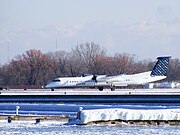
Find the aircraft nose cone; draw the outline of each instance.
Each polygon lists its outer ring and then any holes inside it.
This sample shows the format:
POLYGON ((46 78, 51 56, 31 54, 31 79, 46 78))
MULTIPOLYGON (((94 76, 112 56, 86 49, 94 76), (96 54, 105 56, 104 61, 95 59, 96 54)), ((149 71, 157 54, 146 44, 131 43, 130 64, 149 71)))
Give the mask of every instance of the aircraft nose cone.
POLYGON ((60 84, 55 82, 51 82, 49 83, 44 87, 47 88, 57 88, 60 84))
POLYGON ((50 83, 46 85, 45 88, 51 88, 52 86, 52 84, 50 83))

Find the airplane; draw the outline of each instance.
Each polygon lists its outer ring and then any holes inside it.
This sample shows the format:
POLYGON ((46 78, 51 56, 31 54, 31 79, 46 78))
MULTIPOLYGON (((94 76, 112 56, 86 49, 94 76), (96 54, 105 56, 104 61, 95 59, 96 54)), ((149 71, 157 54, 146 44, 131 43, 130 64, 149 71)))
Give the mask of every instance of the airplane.
POLYGON ((170 56, 165 56, 167 57, 157 57, 157 61, 158 60, 152 70, 153 71, 149 71, 135 74, 128 75, 124 74, 114 76, 100 75, 89 75, 78 77, 68 77, 56 78, 51 82, 46 85, 45 88, 50 89, 53 91, 57 88, 68 88, 87 87, 96 87, 101 91, 103 91, 104 87, 110 87, 111 91, 114 91, 116 87, 127 86, 133 86, 144 85, 148 83, 158 81, 167 78, 167 73, 169 62, 170 56))

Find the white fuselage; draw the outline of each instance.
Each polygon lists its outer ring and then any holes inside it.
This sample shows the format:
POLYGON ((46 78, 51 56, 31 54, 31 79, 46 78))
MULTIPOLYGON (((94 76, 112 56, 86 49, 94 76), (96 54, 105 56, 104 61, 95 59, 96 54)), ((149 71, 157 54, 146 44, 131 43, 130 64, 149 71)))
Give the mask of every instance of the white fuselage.
MULTIPOLYGON (((46 85, 46 88, 66 88, 70 87, 68 88, 77 87, 95 87, 96 82, 93 80, 92 79, 93 75, 88 75, 90 76, 82 77, 69 77, 57 78, 53 80, 53 81, 46 85)), ((103 77, 104 77, 104 75, 100 76, 103 77)))
POLYGON ((136 85, 140 85, 156 81, 161 80, 166 78, 166 76, 151 76, 151 71, 142 73, 130 75, 124 75, 112 76, 108 77, 105 75, 101 75, 97 76, 97 80, 98 81, 92 80, 93 75, 91 75, 84 77, 71 77, 57 78, 53 80, 53 81, 46 85, 46 88, 65 88, 82 87, 95 87, 120 86, 136 85))

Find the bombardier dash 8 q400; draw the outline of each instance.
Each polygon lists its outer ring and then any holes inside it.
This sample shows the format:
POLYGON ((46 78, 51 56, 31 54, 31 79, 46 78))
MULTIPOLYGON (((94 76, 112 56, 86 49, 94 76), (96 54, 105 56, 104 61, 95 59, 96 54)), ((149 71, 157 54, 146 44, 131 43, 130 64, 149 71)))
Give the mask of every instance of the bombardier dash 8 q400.
POLYGON ((153 71, 149 71, 136 74, 129 75, 125 75, 125 74, 113 76, 101 75, 89 75, 82 77, 70 77, 56 78, 51 82, 46 85, 45 88, 49 88, 53 91, 56 88, 67 88, 86 87, 96 87, 101 91, 102 91, 104 87, 110 87, 111 91, 114 91, 116 87, 133 85, 143 85, 147 83, 153 82, 164 79, 167 77, 167 71, 170 57, 169 56, 167 57, 158 57, 157 60, 158 60, 152 70, 153 71))

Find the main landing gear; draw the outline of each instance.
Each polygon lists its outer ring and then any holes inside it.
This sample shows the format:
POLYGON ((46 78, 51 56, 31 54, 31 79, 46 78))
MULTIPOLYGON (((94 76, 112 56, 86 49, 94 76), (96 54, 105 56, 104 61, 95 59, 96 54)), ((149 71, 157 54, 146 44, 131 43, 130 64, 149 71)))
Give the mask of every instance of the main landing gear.
POLYGON ((112 86, 110 87, 111 91, 115 91, 116 86, 115 88, 115 86, 112 86))
POLYGON ((103 91, 103 87, 98 87, 99 91, 103 91))
MULTIPOLYGON (((114 86, 110 86, 111 91, 115 91, 116 87, 114 86)), ((99 91, 103 91, 103 87, 98 87, 99 91)))

